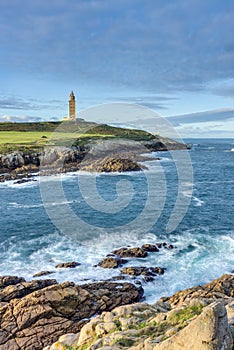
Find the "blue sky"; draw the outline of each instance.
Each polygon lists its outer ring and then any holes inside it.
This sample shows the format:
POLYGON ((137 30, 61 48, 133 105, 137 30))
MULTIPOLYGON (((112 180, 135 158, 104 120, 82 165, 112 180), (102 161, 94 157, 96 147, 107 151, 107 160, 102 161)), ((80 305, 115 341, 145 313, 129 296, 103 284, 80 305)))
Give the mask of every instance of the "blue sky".
POLYGON ((67 114, 67 99, 72 88, 77 96, 77 108, 82 109, 98 104, 114 102, 136 102, 153 109, 161 115, 167 117, 183 136, 220 137, 234 137, 234 0, 117 0, 32 0, 0 0, 0 120, 41 120, 60 119, 67 114))

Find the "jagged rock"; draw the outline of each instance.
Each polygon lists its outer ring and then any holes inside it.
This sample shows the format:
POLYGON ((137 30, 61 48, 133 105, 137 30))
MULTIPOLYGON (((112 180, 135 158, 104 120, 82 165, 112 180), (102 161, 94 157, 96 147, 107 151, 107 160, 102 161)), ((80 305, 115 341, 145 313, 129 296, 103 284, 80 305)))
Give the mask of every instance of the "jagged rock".
POLYGON ((89 350, 94 349, 114 349, 119 350, 123 349, 140 350, 231 350, 233 342, 228 325, 226 311, 224 305, 220 302, 213 303, 205 307, 198 302, 192 304, 184 305, 183 308, 179 308, 169 311, 167 304, 159 306, 162 308, 158 310, 157 305, 153 306, 142 303, 118 307, 110 312, 103 312, 101 315, 94 318, 83 327, 77 337, 68 338, 69 344, 62 339, 46 350, 64 349, 60 346, 70 345, 76 349, 85 349, 89 350))
MULTIPOLYGON (((230 275, 223 275, 223 276, 209 283, 202 287, 200 286, 181 291, 168 298, 169 302, 162 299, 158 301, 153 305, 149 305, 145 303, 139 303, 117 307, 111 311, 102 313, 101 315, 94 318, 83 327, 75 340, 69 344, 75 348, 91 350, 97 349, 104 350, 120 350, 124 349, 139 350, 232 350, 233 342, 229 325, 228 324, 228 319, 233 332, 234 317, 233 284, 234 276, 230 275), (179 297, 181 297, 181 302, 177 302, 179 297), (191 298, 188 296, 191 291, 191 298), (186 297, 183 297, 183 292, 186 297)), ((56 342, 56 349, 60 349, 61 343, 64 347, 67 344, 56 342)), ((50 347, 45 350, 55 350, 55 347, 50 347)))
POLYGON ((142 275, 147 282, 152 281, 156 275, 160 275, 164 274, 165 269, 164 269, 160 267, 149 267, 151 268, 143 267, 125 267, 121 269, 121 273, 126 274, 133 276, 138 276, 142 275))
POLYGON ((157 246, 153 244, 143 244, 141 248, 142 249, 148 252, 158 252, 159 250, 157 246))
POLYGON ((26 282, 26 280, 24 278, 15 276, 3 276, 1 277, 0 278, 0 289, 4 288, 10 285, 14 285, 19 283, 26 282))
POLYGON ((123 259, 115 257, 107 257, 102 260, 102 261, 97 264, 99 265, 95 265, 95 267, 98 266, 105 268, 116 268, 120 266, 122 266, 122 264, 124 264, 128 262, 126 259, 123 259))
POLYGON ((34 274, 33 277, 39 277, 47 275, 54 273, 54 271, 41 271, 39 272, 34 274))
POLYGON ((148 255, 146 251, 139 247, 128 248, 124 247, 122 248, 120 248, 113 251, 112 253, 119 256, 124 257, 129 257, 144 258, 148 255))
POLYGON ((228 319, 229 324, 233 339, 234 339, 234 301, 233 301, 229 303, 228 304, 226 307, 228 319))
POLYGON ((180 305, 192 299, 200 298, 201 299, 219 299, 221 298, 225 300, 229 297, 234 297, 234 275, 225 274, 222 276, 214 280, 213 281, 202 286, 198 286, 179 291, 170 297, 162 298, 163 301, 167 301, 173 306, 180 305))
POLYGON ((215 302, 204 308, 203 312, 194 320, 189 323, 188 326, 183 329, 179 332, 164 341, 160 344, 151 347, 151 349, 156 350, 184 350, 182 349, 191 350, 232 350, 233 342, 230 330, 228 326, 227 314, 224 305, 220 302, 215 302))
POLYGON ((60 263, 55 266, 55 268, 74 268, 80 265, 80 263, 73 261, 72 262, 60 263))
POLYGON ((156 243, 156 245, 159 249, 163 248, 170 249, 174 249, 174 245, 166 243, 167 242, 164 242, 160 243, 156 243))
POLYGON ((37 181, 35 179, 31 178, 24 178, 19 180, 18 180, 13 183, 16 184, 21 184, 33 181, 37 181))
POLYGON ((0 289, 0 301, 3 302, 8 302, 13 299, 17 299, 22 298, 31 293, 49 286, 57 284, 57 281, 54 279, 39 280, 35 280, 28 282, 26 282, 23 278, 22 281, 18 283, 10 285, 8 285, 0 289))
MULTIPOLYGON (((21 293, 21 299, 12 299, 7 304, 2 306, 0 310, 0 350, 10 350, 40 350, 52 343, 60 336, 66 333, 77 333, 84 323, 92 316, 106 310, 110 310, 119 305, 139 301, 142 296, 143 292, 142 288, 138 288, 129 283, 119 283, 103 282, 78 286, 73 283, 67 282, 60 284, 54 284, 30 293, 28 284, 25 297, 21 293)), ((34 281, 33 284, 38 283, 40 289, 42 281, 34 281)), ((12 286, 6 286, 5 288, 14 287, 12 286)), ((15 298, 16 293, 12 296, 15 298)), ((25 282, 20 283, 25 285, 25 282)))
POLYGON ((100 172, 116 172, 135 171, 141 171, 142 169, 140 165, 136 162, 135 162, 130 159, 115 158, 111 158, 107 160, 102 164, 98 166, 97 171, 100 172))

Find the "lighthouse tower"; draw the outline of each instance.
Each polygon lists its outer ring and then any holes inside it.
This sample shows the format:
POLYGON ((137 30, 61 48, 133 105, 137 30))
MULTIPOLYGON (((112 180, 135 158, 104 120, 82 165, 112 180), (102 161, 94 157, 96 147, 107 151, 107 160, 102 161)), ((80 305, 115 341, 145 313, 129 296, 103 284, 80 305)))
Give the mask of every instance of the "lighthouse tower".
POLYGON ((70 120, 74 120, 75 122, 76 118, 76 103, 75 96, 73 91, 71 91, 69 98, 69 118, 70 120))

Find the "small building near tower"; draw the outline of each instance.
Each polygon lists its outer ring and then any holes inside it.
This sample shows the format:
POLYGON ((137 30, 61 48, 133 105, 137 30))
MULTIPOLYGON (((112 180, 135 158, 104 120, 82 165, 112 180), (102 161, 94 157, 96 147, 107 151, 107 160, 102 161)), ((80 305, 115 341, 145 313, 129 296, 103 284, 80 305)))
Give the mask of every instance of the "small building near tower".
POLYGON ((75 96, 73 91, 71 91, 69 98, 69 120, 74 120, 75 122, 76 118, 76 103, 75 96))

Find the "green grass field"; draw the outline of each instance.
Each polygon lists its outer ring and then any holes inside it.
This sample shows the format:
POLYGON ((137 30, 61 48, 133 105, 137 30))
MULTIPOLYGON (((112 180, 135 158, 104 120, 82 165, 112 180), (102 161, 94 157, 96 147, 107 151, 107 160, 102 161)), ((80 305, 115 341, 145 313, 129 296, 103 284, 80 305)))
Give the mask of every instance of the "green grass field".
POLYGON ((71 123, 68 122, 64 123, 57 122, 49 123, 43 122, 45 123, 0 123, 0 153, 4 153, 16 151, 37 150, 41 149, 47 145, 60 145, 69 146, 73 145, 80 146, 86 144, 91 140, 106 139, 121 138, 138 141, 144 141, 153 139, 155 136, 147 132, 140 130, 117 128, 107 125, 100 125, 92 123, 83 122, 71 123))

